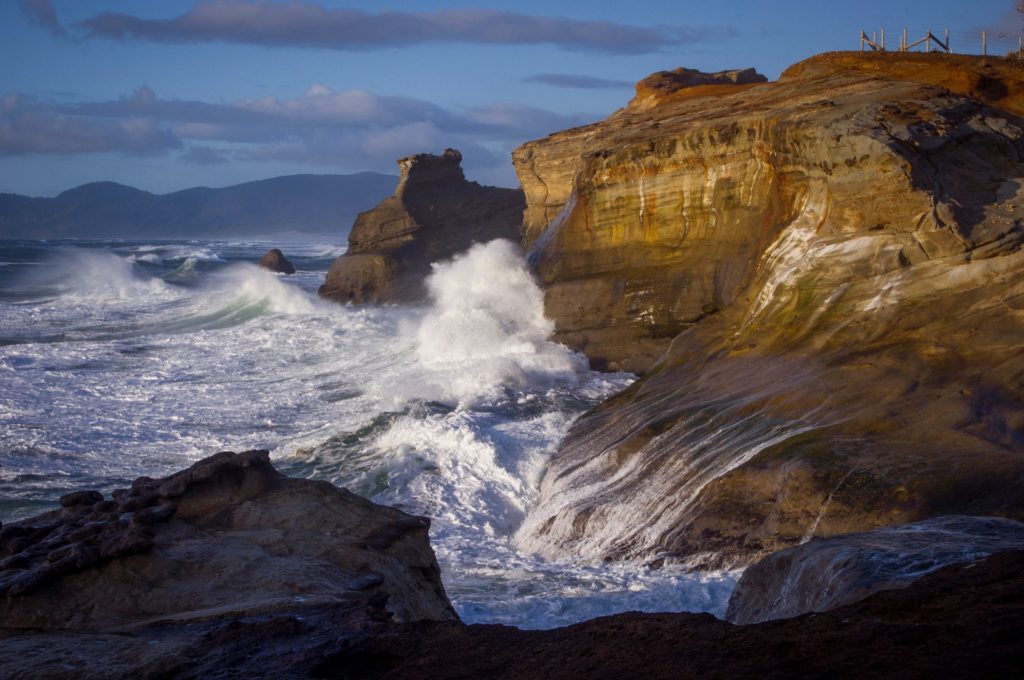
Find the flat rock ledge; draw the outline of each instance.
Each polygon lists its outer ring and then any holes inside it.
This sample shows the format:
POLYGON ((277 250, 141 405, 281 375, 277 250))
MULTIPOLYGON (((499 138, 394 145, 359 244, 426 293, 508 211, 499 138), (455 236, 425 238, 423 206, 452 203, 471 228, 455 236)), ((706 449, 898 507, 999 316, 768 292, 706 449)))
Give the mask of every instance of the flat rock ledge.
POLYGON ((163 479, 138 478, 130 488, 116 490, 109 499, 94 490, 77 492, 61 497, 62 508, 0 528, 0 676, 5 677, 147 677, 231 671, 262 676, 315 662, 320 651, 346 638, 417 620, 457 621, 440 579, 440 571, 428 540, 429 520, 376 504, 328 483, 284 477, 272 467, 267 451, 221 452, 163 479))

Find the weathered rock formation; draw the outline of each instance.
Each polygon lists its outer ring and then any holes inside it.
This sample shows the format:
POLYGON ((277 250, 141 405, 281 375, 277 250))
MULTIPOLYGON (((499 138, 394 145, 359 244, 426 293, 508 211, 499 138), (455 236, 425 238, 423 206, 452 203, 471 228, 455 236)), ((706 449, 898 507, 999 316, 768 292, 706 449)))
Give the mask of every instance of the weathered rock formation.
POLYGON ((261 257, 258 264, 262 267, 271 271, 288 275, 295 273, 294 265, 286 258, 280 249, 275 248, 270 250, 261 257))
POLYGON ((649 108, 660 105, 671 98, 705 95, 711 92, 718 92, 714 86, 727 85, 747 85, 767 82, 767 78, 752 68, 742 69, 712 73, 705 73, 698 70, 680 67, 671 71, 660 71, 648 77, 636 84, 636 95, 629 105, 632 109, 649 108))
POLYGON ((716 86, 713 92, 669 95, 653 107, 628 107, 600 124, 553 135, 518 149, 514 159, 527 194, 526 231, 558 339, 587 352, 595 364, 649 372, 642 380, 578 420, 548 467, 537 504, 516 536, 520 546, 553 557, 677 559, 696 565, 742 564, 810 537, 861 531, 950 514, 1024 516, 1024 124, 1017 108, 1020 64, 946 55, 826 55, 791 69, 776 83, 716 86))
POLYGON ((746 569, 730 599, 726 618, 733 623, 747 624, 829 610, 863 599, 878 591, 905 588, 922 576, 952 564, 973 562, 999 551, 1024 549, 1024 524, 1004 518, 951 516, 862 533, 814 539, 807 543, 770 554, 746 569))
POLYGON ((476 243, 501 238, 519 241, 524 198, 521 190, 486 187, 466 180, 461 167, 461 153, 448 148, 443 155, 420 154, 398 160, 401 176, 394 195, 386 199, 375 208, 358 216, 350 233, 348 251, 333 263, 319 292, 322 296, 344 303, 416 302, 427 299, 423 282, 431 270, 431 263, 451 258, 476 243))
POLYGON ((273 470, 266 451, 217 454, 165 479, 141 478, 106 501, 98 492, 81 492, 62 497, 62 509, 3 526, 0 542, 0 676, 13 677, 27 672, 25 662, 35 654, 36 672, 70 673, 83 677, 165 676, 234 664, 263 676, 283 656, 294 660, 350 636, 402 621, 457 619, 441 585, 439 569, 427 540, 428 520, 375 504, 328 483, 286 478, 273 470), (256 650, 262 637, 269 647, 256 650))
POLYGON ((924 577, 905 590, 882 592, 860 602, 825 613, 738 627, 704 614, 618 614, 550 631, 525 631, 505 626, 423 622, 404 625, 379 636, 363 639, 330 656, 316 668, 320 677, 431 678, 437 680, 462 678, 590 680, 628 678, 677 680, 681 678, 828 678, 832 677, 939 678, 1016 677, 1024 663, 1024 644, 1020 634, 1024 621, 1024 552, 1006 552, 969 565, 950 567, 924 577))

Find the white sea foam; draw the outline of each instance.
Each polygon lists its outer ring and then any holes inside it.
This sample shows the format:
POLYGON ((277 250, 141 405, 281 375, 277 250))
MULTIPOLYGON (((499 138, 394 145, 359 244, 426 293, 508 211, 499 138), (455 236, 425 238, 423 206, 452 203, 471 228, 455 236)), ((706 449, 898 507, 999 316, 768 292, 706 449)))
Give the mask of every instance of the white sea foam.
MULTIPOLYGON (((122 257, 96 249, 68 257, 68 249, 55 253, 62 288, 33 303, 0 303, 0 347, 0 513, 10 517, 83 485, 111 490, 136 476, 166 474, 217 450, 268 448, 286 473, 331 480, 375 499, 433 517, 431 535, 449 593, 464 619, 544 628, 626 609, 701 609, 721 613, 734 577, 727 574, 689 576, 630 565, 616 567, 547 563, 513 549, 510 540, 535 498, 543 465, 578 414, 630 383, 631 375, 590 373, 583 358, 548 340, 552 325, 543 317, 543 301, 514 244, 497 242, 481 246, 437 268, 430 284, 434 302, 426 308, 355 309, 321 302, 314 293, 318 277, 281 277, 251 265, 185 258, 156 265, 133 265, 128 254, 145 255, 150 244, 116 244, 122 257)), ((264 241, 249 247, 202 243, 187 246, 224 254, 224 259, 255 261, 268 246, 264 241)))
POLYGON ((211 248, 195 245, 164 244, 144 245, 127 248, 127 259, 138 262, 155 263, 165 262, 170 263, 191 259, 209 262, 224 262, 223 258, 211 248))
POLYGON ((587 370, 587 360, 563 346, 548 341, 554 326, 543 314, 543 294, 530 275, 518 246, 506 240, 497 240, 477 245, 452 261, 434 265, 434 271, 427 283, 433 305, 417 329, 417 356, 428 375, 427 383, 412 386, 419 396, 468 407, 522 390, 567 381, 587 370))

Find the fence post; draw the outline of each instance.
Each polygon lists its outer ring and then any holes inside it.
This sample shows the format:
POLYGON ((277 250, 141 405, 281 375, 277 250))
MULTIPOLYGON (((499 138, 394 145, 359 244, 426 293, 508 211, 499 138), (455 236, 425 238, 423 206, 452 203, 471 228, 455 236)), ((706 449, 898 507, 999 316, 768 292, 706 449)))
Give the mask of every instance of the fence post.
POLYGON ((881 29, 881 40, 880 45, 881 51, 885 51, 885 28, 881 29))
POLYGON ((926 52, 931 52, 931 38, 932 34, 929 28, 926 35, 925 43, 926 47, 926 52))
POLYGON ((902 39, 901 51, 906 53, 908 42, 908 30, 906 27, 903 32, 902 39))
POLYGON ((987 56, 987 35, 986 31, 982 31, 982 48, 983 56, 987 56))
POLYGON ((949 31, 948 26, 945 30, 945 38, 946 52, 951 54, 952 52, 949 40, 949 31))

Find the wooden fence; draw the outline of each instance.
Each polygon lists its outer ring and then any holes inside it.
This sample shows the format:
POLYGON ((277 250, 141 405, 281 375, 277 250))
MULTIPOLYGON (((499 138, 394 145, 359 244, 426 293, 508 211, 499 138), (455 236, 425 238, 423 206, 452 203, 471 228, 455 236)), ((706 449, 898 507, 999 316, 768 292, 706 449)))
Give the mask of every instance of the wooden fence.
MULTIPOLYGON (((955 36, 957 44, 957 53, 965 54, 998 55, 1014 56, 1024 60, 1024 32, 1015 34, 1004 31, 991 32, 984 29, 976 29, 961 32, 955 36)), ((899 35, 895 49, 900 52, 919 51, 929 52, 936 51, 954 53, 950 29, 945 29, 941 38, 928 29, 921 38, 911 41, 911 35, 905 27, 899 35)), ((869 35, 865 30, 860 31, 860 51, 887 51, 886 38, 886 30, 874 31, 869 35)))

